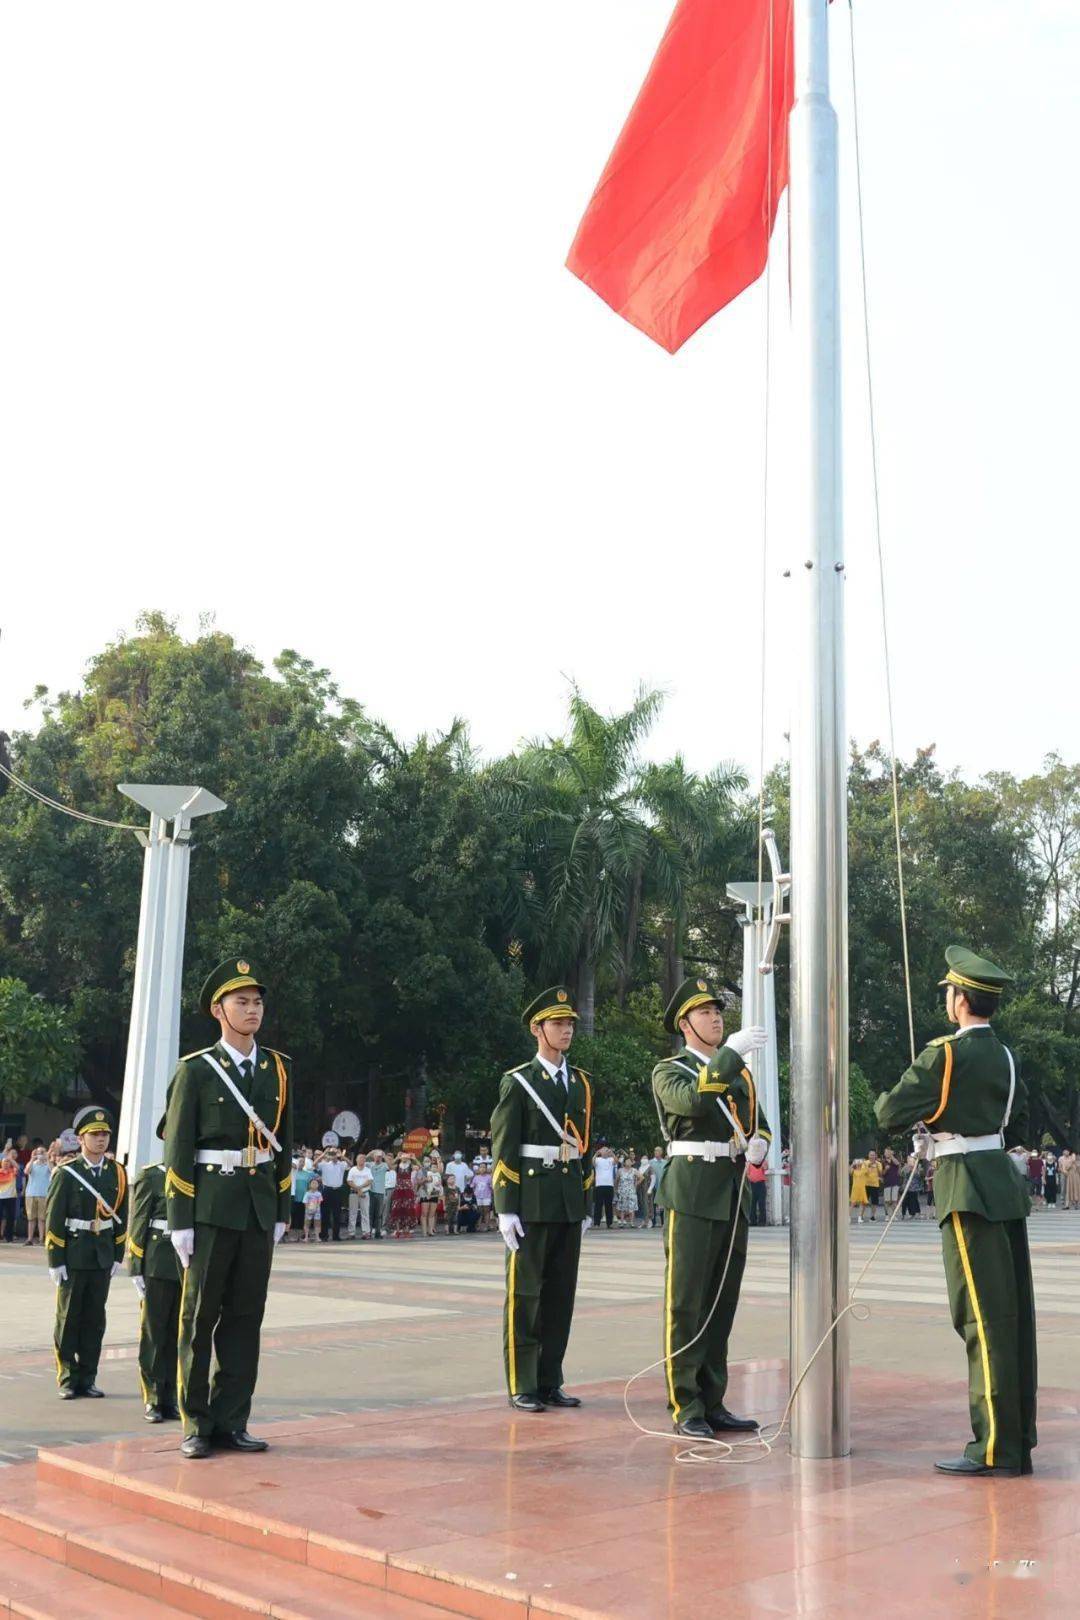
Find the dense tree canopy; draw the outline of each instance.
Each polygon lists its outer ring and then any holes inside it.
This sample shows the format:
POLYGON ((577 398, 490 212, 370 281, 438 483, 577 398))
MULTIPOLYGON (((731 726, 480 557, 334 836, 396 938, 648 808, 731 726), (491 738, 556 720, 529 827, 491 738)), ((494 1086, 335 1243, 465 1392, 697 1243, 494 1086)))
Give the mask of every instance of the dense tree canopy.
MULTIPOLYGON (((534 990, 559 980, 571 983, 584 1014, 574 1057, 598 1076, 598 1132, 623 1145, 651 1148, 656 1128, 646 1076, 668 1044, 659 1023, 663 1003, 685 971, 708 970, 738 994, 742 940, 724 886, 755 871, 756 813, 741 772, 728 762, 699 777, 679 758, 650 762, 642 753, 663 698, 643 689, 624 713, 604 716, 572 688, 565 736, 526 742, 507 760, 478 761, 460 720, 445 733, 403 742, 336 687, 328 672, 289 650, 269 670, 212 623, 188 641, 159 613, 92 659, 82 690, 53 697, 40 691, 41 724, 11 737, 16 774, 66 804, 119 821, 142 819, 116 791, 118 781, 199 782, 227 801, 228 810, 199 823, 192 865, 184 993, 183 1050, 203 1043, 209 1032, 195 1009, 199 984, 214 962, 241 949, 261 963, 272 986, 266 1034, 298 1057, 302 1130, 320 1132, 338 1107, 360 1112, 369 1139, 444 1114, 451 1129, 484 1128, 499 1073, 530 1050, 517 1010, 534 990)), ((1042 774, 1020 781, 1002 772, 974 785, 942 771, 929 748, 898 767, 916 1044, 942 1031, 938 981, 945 944, 960 939, 1002 962, 1018 980, 1000 1021, 1034 1086, 1038 1126, 1075 1141, 1080 1130, 1080 769, 1053 757, 1042 774)), ((141 878, 141 850, 133 834, 77 822, 14 789, 0 797, 0 1096, 66 1091, 79 1075, 95 1097, 117 1104, 123 1070, 141 878)), ((852 1134, 866 1129, 871 1095, 893 1081, 909 1058, 888 758, 877 744, 852 753, 849 781, 852 1134)), ((787 849, 787 773, 778 769, 767 784, 773 822, 787 849)), ((776 983, 784 1047, 787 979, 782 954, 776 983)))

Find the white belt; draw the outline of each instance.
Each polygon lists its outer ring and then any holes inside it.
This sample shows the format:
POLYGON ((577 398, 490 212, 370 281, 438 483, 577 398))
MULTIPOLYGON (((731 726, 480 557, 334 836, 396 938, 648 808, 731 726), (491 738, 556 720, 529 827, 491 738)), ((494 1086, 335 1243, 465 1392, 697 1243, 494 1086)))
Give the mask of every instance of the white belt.
POLYGON ((739 1150, 732 1141, 719 1142, 711 1141, 671 1140, 667 1145, 667 1151, 670 1156, 700 1157, 704 1162, 712 1163, 719 1159, 729 1159, 738 1156, 739 1150))
POLYGON ((240 1168, 249 1169, 260 1164, 271 1162, 275 1155, 271 1151, 262 1149, 220 1150, 198 1149, 195 1154, 195 1162, 199 1164, 221 1166, 222 1174, 230 1175, 240 1168))
POLYGON ((68 1217, 65 1221, 66 1227, 72 1231, 89 1231, 97 1233, 114 1225, 114 1217, 104 1217, 96 1219, 85 1219, 68 1217))
POLYGON ((1001 1149, 1004 1145, 1001 1131, 989 1134, 976 1136, 966 1136, 949 1133, 933 1134, 932 1158, 1001 1149))
POLYGON ((154 1219, 149 1224, 151 1229, 162 1232, 168 1231, 168 1222, 164 1219, 154 1219))
POLYGON ((527 1143, 520 1146, 519 1153, 522 1158, 542 1159, 546 1167, 550 1167, 557 1162, 566 1162, 578 1160, 581 1156, 580 1151, 576 1146, 565 1145, 540 1145, 527 1143))

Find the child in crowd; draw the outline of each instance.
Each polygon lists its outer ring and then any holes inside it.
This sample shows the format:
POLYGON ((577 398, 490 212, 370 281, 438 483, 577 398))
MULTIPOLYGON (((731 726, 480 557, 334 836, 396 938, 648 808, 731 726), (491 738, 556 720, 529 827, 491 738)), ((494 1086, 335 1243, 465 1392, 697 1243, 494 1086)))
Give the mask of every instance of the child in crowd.
POLYGON ((493 1177, 483 1157, 479 1156, 473 1160, 473 1176, 472 1187, 479 1213, 478 1230, 485 1232, 491 1229, 493 1201, 493 1177))
POLYGON ((459 1206, 459 1197, 456 1182, 453 1176, 448 1174, 444 1179, 443 1188, 443 1198, 447 1232, 448 1237, 456 1235, 459 1206))
POLYGON ((319 1234, 319 1227, 323 1197, 319 1177, 313 1176, 304 1197, 304 1241, 317 1241, 319 1234))

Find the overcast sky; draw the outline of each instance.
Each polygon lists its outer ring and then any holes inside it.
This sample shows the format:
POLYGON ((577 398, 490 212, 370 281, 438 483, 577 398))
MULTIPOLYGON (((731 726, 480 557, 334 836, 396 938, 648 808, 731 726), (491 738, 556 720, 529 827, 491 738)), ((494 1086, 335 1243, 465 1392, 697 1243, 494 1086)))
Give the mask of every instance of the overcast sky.
MULTIPOLYGON (((671 694, 651 752, 682 751, 698 769, 730 756, 757 770, 764 302, 759 284, 671 358, 613 315, 562 267, 575 228, 665 26, 670 0, 435 0, 85 5, 7 7, 0 30, 0 207, 5 223, 0 504, 5 545, 0 623, 0 728, 27 723, 20 704, 34 685, 76 686, 88 658, 146 607, 162 607, 192 633, 206 610, 266 661, 287 645, 331 668, 345 690, 406 736, 464 715, 486 754, 561 726, 569 676, 602 708, 624 707, 641 679, 671 694)), ((1080 10, 1069 0, 860 0, 857 19, 876 383, 900 752, 935 740, 946 766, 1031 771, 1055 747, 1076 758, 1078 228, 1074 162, 1080 146, 1080 10)), ((849 731, 864 742, 885 732, 851 170, 843 172, 849 731)), ((784 487, 775 454, 766 743, 770 762, 783 753, 792 670, 783 657, 784 487)), ((847 6, 832 7, 834 93, 847 154, 851 135, 847 6)), ((786 242, 774 249, 774 333, 781 352, 786 321, 786 242)))

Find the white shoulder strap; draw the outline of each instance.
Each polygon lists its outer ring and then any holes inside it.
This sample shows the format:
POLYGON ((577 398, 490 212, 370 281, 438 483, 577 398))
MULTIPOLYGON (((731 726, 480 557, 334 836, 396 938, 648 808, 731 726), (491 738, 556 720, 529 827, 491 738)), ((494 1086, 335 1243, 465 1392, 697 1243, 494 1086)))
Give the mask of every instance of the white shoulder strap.
POLYGON ((119 1217, 117 1213, 108 1203, 98 1190, 74 1169, 69 1162, 62 1167, 70 1175, 87 1191, 91 1194, 106 1212, 111 1219, 119 1221, 119 1217))
POLYGON ((562 1142, 572 1144, 574 1139, 565 1132, 530 1082, 521 1071, 516 1071, 515 1077, 537 1106, 562 1142))
POLYGON ((261 1119, 250 1104, 243 1096, 227 1072, 208 1051, 200 1054, 226 1086, 248 1119, 267 1140, 275 1153, 281 1151, 280 1144, 269 1127, 261 1119))
POLYGON ((1008 1048, 1004 1048, 1009 1063, 1010 1081, 1007 1104, 1000 1129, 1003 1134, 1009 1123, 1014 1102, 1016 1085, 1016 1069, 1013 1055, 1008 1048))

